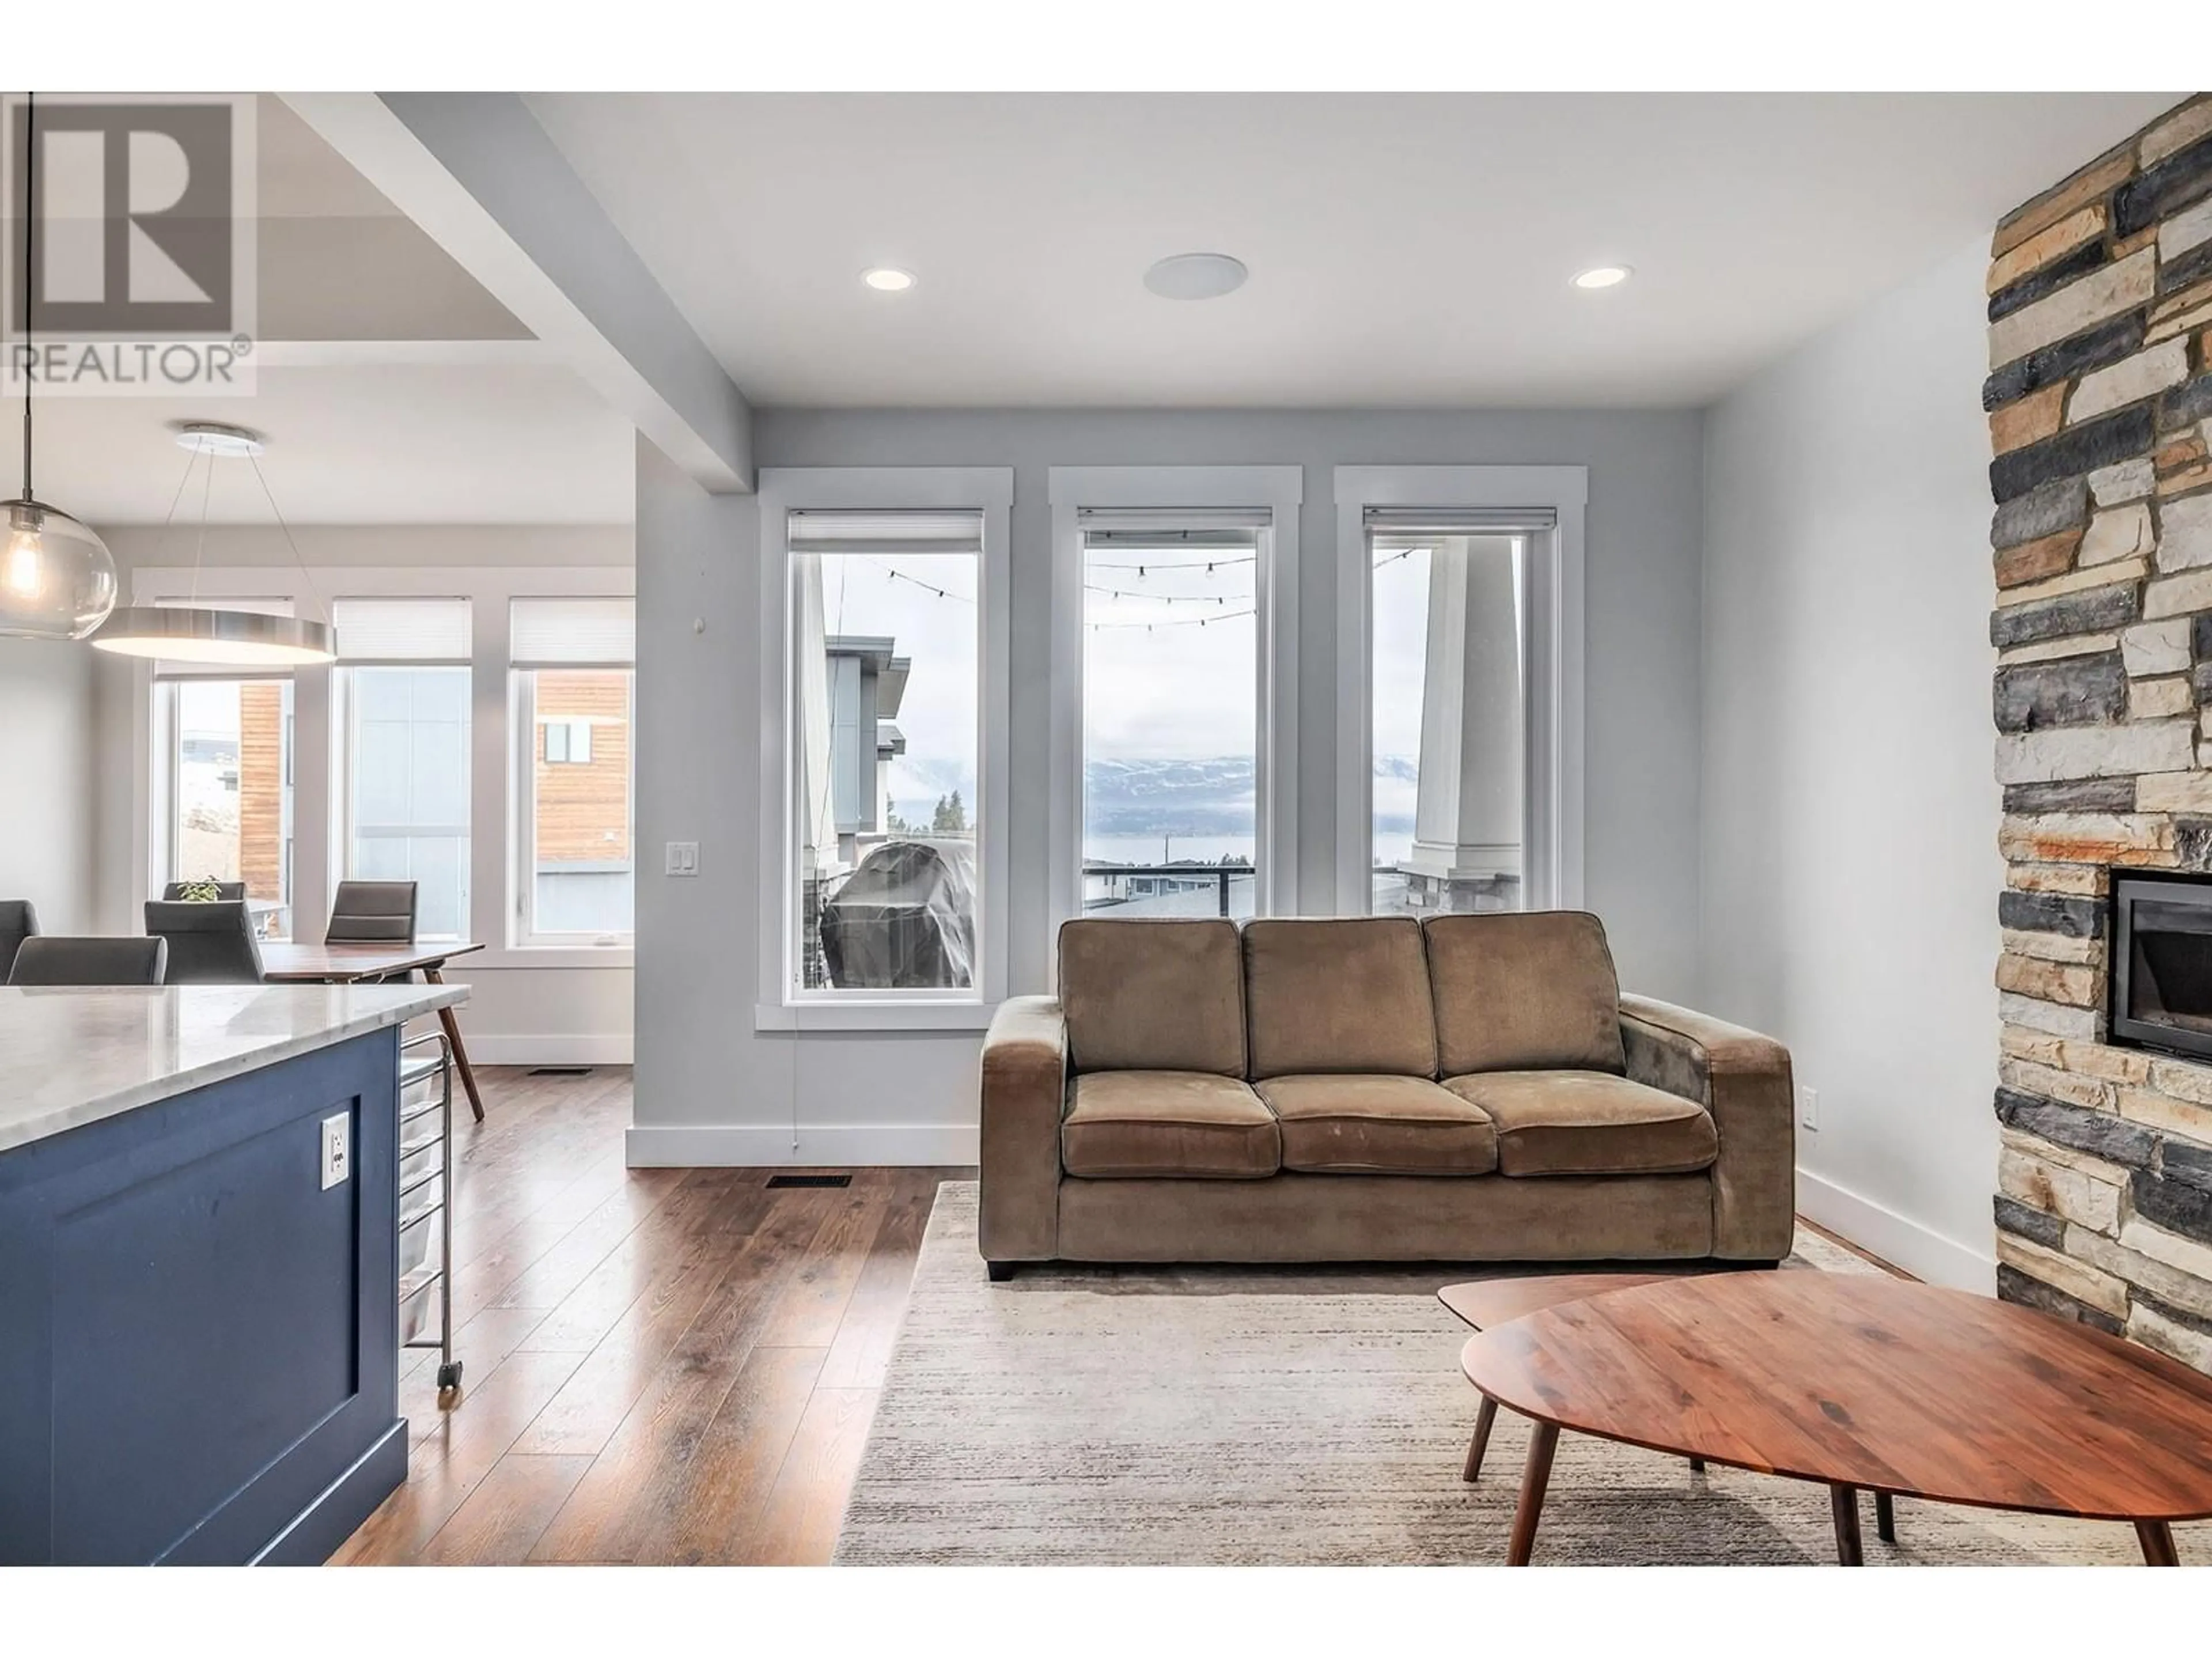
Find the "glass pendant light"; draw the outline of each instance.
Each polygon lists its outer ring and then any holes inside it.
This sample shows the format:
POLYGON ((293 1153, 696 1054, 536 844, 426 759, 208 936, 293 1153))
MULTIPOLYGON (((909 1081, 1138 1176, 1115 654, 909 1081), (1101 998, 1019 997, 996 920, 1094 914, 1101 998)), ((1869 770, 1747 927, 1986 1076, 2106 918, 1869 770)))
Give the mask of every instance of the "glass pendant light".
MULTIPOLYGON (((337 659, 333 631, 328 622, 256 612, 204 608, 190 603, 183 605, 138 606, 115 611, 91 638, 95 647, 118 655, 259 668, 327 665, 337 659)), ((176 428, 177 442, 191 453, 185 481, 204 456, 211 471, 217 458, 248 460, 307 585, 313 587, 304 561, 258 462, 266 443, 260 434, 242 428, 212 422, 187 422, 176 428)), ((208 494, 203 491, 199 546, 204 547, 208 494)), ((193 591, 197 593, 200 555, 195 551, 193 591)))
POLYGON ((101 625, 113 610, 118 590, 112 556, 100 537, 82 522, 35 499, 33 489, 32 341, 33 285, 39 268, 33 100, 26 98, 22 208, 26 218, 21 340, 24 352, 23 482, 20 497, 0 502, 6 540, 0 552, 0 635, 58 640, 83 639, 101 625))

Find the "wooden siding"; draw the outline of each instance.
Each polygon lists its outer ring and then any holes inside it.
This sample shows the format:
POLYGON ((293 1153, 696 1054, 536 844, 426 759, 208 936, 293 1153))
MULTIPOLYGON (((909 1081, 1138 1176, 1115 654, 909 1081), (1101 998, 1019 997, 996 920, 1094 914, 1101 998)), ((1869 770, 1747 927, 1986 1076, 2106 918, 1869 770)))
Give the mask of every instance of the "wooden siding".
POLYGON ((538 860, 540 866, 574 863, 628 863, 632 856, 629 805, 630 729, 628 671, 541 670, 536 680, 535 781, 538 860), (591 720, 591 760, 586 763, 550 763, 545 758, 545 722, 566 718, 591 720))

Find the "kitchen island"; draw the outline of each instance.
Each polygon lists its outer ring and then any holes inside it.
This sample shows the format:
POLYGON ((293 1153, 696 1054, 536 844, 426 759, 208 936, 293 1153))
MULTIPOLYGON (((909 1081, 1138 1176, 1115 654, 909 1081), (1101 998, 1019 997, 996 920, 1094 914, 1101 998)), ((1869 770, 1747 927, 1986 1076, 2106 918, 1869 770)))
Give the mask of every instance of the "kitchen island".
POLYGON ((395 1327, 398 1046, 404 1021, 465 999, 465 986, 403 985, 0 988, 0 1564, 320 1561, 405 1478, 407 1427, 398 1412, 395 1327))

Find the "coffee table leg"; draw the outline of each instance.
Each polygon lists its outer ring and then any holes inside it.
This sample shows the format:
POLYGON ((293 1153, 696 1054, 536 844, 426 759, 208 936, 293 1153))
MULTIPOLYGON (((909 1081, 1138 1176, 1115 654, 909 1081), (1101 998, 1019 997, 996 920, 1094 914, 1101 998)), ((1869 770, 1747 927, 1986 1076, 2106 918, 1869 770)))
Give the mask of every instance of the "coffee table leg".
POLYGON ((1534 1424, 1509 1547, 1508 1565, 1528 1565, 1559 1433, 1558 1425, 1539 1421, 1534 1424))
POLYGON ((1875 1495, 1877 1535, 1881 1541, 1893 1544, 1896 1540, 1893 1501, 1893 1495, 1886 1492, 1879 1492, 1875 1495))
POLYGON ((2175 1566, 2179 1565, 2178 1555, 2169 1524, 2163 1522, 2137 1522, 2136 1524, 2146 1565, 2152 1566, 2175 1566))
POLYGON ((1850 1567, 1863 1565, 1863 1559, 1857 1500, 1857 1487, 1850 1485, 1836 1484, 1831 1486, 1832 1508, 1838 1561, 1841 1565, 1850 1567))
POLYGON ((1486 1395, 1481 1399, 1476 1423, 1463 1470, 1462 1480, 1472 1484, 1479 1480, 1486 1449, 1497 1413, 1497 1401, 1486 1395))

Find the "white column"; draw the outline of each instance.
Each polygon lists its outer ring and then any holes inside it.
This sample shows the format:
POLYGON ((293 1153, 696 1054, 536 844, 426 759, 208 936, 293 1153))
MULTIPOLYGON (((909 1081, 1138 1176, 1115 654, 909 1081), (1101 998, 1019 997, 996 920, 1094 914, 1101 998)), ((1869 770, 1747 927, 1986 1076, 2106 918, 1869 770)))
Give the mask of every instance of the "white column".
POLYGON ((1414 842, 1406 872, 1437 881, 1478 881, 1522 874, 1524 775, 1521 645, 1516 573, 1516 538, 1507 537, 1447 537, 1431 556, 1426 651, 1414 842))

